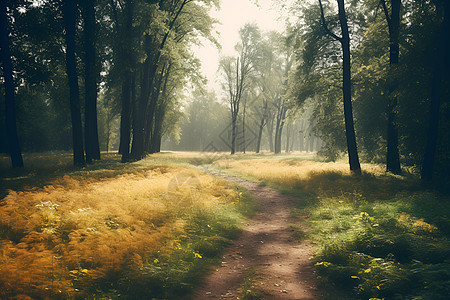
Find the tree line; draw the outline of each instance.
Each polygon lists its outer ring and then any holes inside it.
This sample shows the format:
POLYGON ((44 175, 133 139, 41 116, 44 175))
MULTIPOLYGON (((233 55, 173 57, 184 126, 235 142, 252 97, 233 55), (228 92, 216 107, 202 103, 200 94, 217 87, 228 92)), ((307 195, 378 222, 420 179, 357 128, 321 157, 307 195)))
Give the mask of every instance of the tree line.
POLYGON ((9 151, 13 168, 22 166, 22 144, 26 151, 40 151, 52 149, 68 150, 68 145, 72 145, 75 166, 82 166, 100 158, 98 123, 98 102, 107 110, 107 126, 111 127, 112 116, 120 116, 120 151, 123 162, 142 159, 146 154, 160 151, 161 140, 164 132, 174 131, 179 117, 179 100, 186 83, 201 84, 204 80, 198 73, 198 61, 190 50, 191 43, 198 43, 200 38, 212 39, 211 30, 214 21, 209 15, 210 8, 219 4, 214 0, 94 0, 64 0, 24 1, 1 1, 1 21, 0 25, 2 64, 5 100, 4 110, 0 116, 7 126, 1 131, 2 151, 9 151))
POLYGON ((329 1, 319 0, 315 2, 298 4, 291 8, 300 17, 294 25, 296 37, 303 45, 296 49, 297 68, 292 75, 292 92, 300 105, 313 99, 315 128, 324 143, 321 153, 333 161, 346 151, 348 155, 351 170, 355 173, 360 173, 359 159, 370 162, 385 163, 387 172, 402 174, 402 166, 417 166, 424 181, 431 181, 436 174, 444 175, 450 164, 448 146, 448 117, 450 45, 449 26, 450 2, 445 0, 429 1, 401 0, 329 1))
MULTIPOLYGON (((443 175, 450 164, 448 117, 450 47, 449 24, 449 0, 349 0, 296 2, 289 8, 292 18, 288 19, 286 33, 262 32, 252 23, 241 28, 235 56, 222 57, 218 64, 224 99, 211 101, 227 104, 203 103, 202 98, 217 99, 205 93, 193 93, 195 100, 181 111, 180 102, 186 82, 193 82, 200 91, 205 81, 199 74, 199 61, 193 56, 190 46, 202 37, 212 40, 211 29, 214 21, 209 15, 209 8, 219 2, 211 0, 170 0, 150 1, 138 0, 48 1, 3 1, 1 7, 1 52, 5 102, 1 116, 7 129, 0 132, 0 139, 8 142, 14 167, 21 165, 20 142, 29 150, 45 150, 44 142, 60 149, 73 144, 75 164, 80 165, 99 158, 97 108, 98 102, 108 121, 120 116, 120 152, 124 162, 141 159, 145 154, 159 151, 164 133, 180 139, 179 121, 205 117, 198 113, 208 107, 227 114, 229 119, 223 120, 208 113, 208 118, 218 119, 206 128, 186 127, 185 134, 189 131, 206 133, 213 129, 231 153, 261 150, 264 143, 271 152, 279 153, 283 147, 282 138, 289 144, 296 135, 291 135, 293 124, 301 119, 308 124, 309 132, 320 141, 320 154, 332 161, 347 154, 351 171, 361 174, 360 161, 384 163, 387 171, 400 175, 406 166, 419 168, 423 181, 431 181, 436 174, 443 175), (15 96, 19 113, 15 113, 15 96), (72 143, 67 139, 72 132, 72 143)), ((209 143, 202 137, 206 149, 209 143)))

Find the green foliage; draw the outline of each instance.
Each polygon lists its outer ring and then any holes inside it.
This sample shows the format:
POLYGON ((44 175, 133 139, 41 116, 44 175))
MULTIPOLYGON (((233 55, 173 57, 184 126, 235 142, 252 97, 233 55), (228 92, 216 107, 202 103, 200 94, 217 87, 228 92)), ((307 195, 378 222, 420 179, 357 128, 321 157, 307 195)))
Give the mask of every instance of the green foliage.
POLYGON ((324 280, 333 284, 339 289, 352 290, 353 297, 360 299, 377 298, 398 299, 421 297, 428 299, 444 299, 448 292, 450 279, 448 269, 449 242, 445 226, 439 227, 431 224, 433 218, 449 218, 448 208, 437 213, 433 208, 434 204, 441 208, 447 199, 428 193, 415 192, 410 196, 401 193, 389 199, 379 198, 374 195, 369 199, 354 200, 346 195, 322 198, 314 207, 309 209, 311 213, 311 221, 315 234, 311 236, 319 248, 314 260, 319 276, 324 280), (415 207, 416 203, 428 203, 426 211, 429 218, 425 219, 416 216, 423 217, 424 211, 415 207), (435 287, 430 291, 430 283, 435 287))
MULTIPOLYGON (((399 131, 399 148, 402 165, 416 166, 422 163, 428 125, 428 115, 431 93, 431 87, 436 54, 436 38, 443 19, 443 8, 435 1, 402 1, 400 32, 400 62, 394 69, 389 66, 389 38, 388 25, 379 1, 367 0, 365 1, 345 1, 351 33, 353 103, 356 133, 360 155, 364 161, 380 163, 385 162, 389 87, 394 83, 396 88, 393 94, 398 100, 396 125, 399 131)), ((291 83, 291 92, 300 106, 313 107, 312 123, 325 144, 321 151, 322 155, 332 161, 337 159, 345 149, 344 131, 340 96, 341 68, 340 45, 325 33, 321 25, 318 1, 310 3, 296 3, 295 7, 301 16, 295 25, 297 44, 296 54, 298 67, 291 83)), ((448 89, 443 87, 436 169, 445 178, 449 160, 448 147, 449 136, 445 129, 449 122, 448 115, 448 89)), ((339 33, 339 23, 332 2, 324 1, 326 21, 331 31, 339 33)), ((443 85, 448 86, 449 77, 444 74, 443 85)), ((439 63, 448 64, 448 59, 439 63)), ((390 2, 386 1, 389 11, 390 2)))

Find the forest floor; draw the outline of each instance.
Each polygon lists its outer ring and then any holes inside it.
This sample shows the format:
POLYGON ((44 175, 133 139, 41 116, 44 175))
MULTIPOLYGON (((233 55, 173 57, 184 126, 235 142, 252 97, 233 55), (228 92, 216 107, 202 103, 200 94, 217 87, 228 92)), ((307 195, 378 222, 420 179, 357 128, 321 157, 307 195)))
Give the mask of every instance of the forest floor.
POLYGON ((345 161, 330 163, 306 153, 274 155, 266 154, 210 155, 190 152, 164 152, 130 164, 121 164, 118 154, 104 154, 101 161, 82 169, 73 169, 71 155, 67 153, 28 154, 24 156, 26 167, 21 169, 9 169, 7 157, 0 157, 0 298, 72 299, 77 298, 116 299, 146 299, 150 295, 155 299, 382 299, 447 299, 450 289, 450 198, 448 188, 425 188, 421 186, 416 172, 407 168, 402 176, 385 173, 383 165, 363 164, 363 176, 352 176, 345 161))
POLYGON ((291 213, 292 208, 298 204, 299 199, 281 193, 271 188, 233 176, 207 170, 217 176, 222 176, 227 180, 248 190, 259 207, 258 211, 254 217, 250 219, 240 235, 223 253, 221 265, 207 277, 202 285, 196 290, 192 299, 222 299, 227 298, 238 299, 242 297, 246 299, 318 299, 319 292, 316 288, 316 283, 312 260, 312 247, 307 240, 295 238, 296 228, 301 228, 305 233, 311 230, 298 216, 294 218, 291 213))

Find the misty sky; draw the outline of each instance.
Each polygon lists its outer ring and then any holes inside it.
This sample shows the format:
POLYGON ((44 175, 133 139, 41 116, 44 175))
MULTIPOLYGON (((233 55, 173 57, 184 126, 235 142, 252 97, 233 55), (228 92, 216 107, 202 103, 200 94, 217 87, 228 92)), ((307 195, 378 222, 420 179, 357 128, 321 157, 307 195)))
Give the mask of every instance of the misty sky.
POLYGON ((283 18, 280 17, 280 12, 278 8, 277 1, 271 0, 258 0, 259 7, 255 4, 256 0, 222 0, 222 2, 220 10, 213 10, 210 15, 219 20, 221 24, 216 25, 215 29, 220 34, 216 37, 223 48, 219 50, 207 40, 202 47, 193 49, 202 62, 202 71, 209 81, 208 87, 215 90, 217 94, 221 93, 219 81, 217 77, 217 73, 218 63, 220 55, 237 55, 234 50, 234 46, 238 41, 239 37, 238 33, 239 29, 247 23, 256 23, 261 30, 267 31, 272 30, 283 31, 284 25, 283 18))

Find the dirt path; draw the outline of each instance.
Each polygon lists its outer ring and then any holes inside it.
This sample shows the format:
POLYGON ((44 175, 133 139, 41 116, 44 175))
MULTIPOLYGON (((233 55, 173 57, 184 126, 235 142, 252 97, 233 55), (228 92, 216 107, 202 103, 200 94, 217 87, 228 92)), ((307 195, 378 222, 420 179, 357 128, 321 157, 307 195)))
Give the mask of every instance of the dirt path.
POLYGON ((204 284, 200 286, 191 299, 239 299, 241 292, 241 287, 246 278, 253 278, 252 286, 248 288, 258 293, 262 299, 318 299, 318 293, 315 287, 315 278, 313 272, 313 267, 310 259, 312 248, 306 241, 299 242, 293 238, 294 231, 289 225, 303 226, 289 216, 291 209, 298 199, 284 195, 270 188, 235 177, 223 176, 227 179, 249 190, 260 207, 258 213, 250 220, 240 236, 225 251, 222 261, 222 265, 214 270, 205 280, 204 284))

